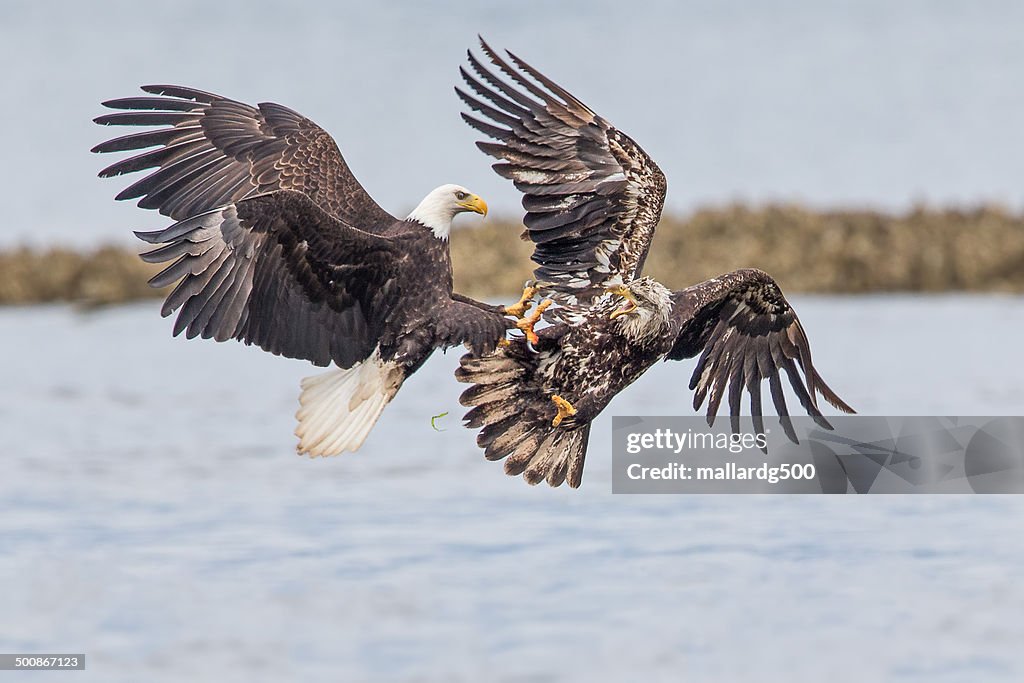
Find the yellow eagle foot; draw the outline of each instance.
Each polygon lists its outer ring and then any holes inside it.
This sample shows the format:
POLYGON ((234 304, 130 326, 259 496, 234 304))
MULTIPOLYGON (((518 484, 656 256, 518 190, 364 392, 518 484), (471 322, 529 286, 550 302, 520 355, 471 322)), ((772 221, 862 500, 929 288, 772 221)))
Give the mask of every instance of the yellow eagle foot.
POLYGON ((534 325, 540 320, 542 313, 554 302, 548 298, 540 303, 530 316, 522 318, 516 322, 516 327, 522 331, 525 335, 530 344, 535 345, 540 341, 534 329, 534 325))
POLYGON ((561 424, 565 418, 571 418, 575 413, 575 409, 571 403, 557 394, 551 397, 551 401, 558 409, 558 415, 556 415, 554 420, 551 421, 551 426, 556 427, 561 424))
POLYGON ((505 314, 513 316, 521 319, 533 304, 532 299, 537 295, 538 288, 531 285, 525 285, 520 300, 514 305, 505 307, 505 314))
POLYGON ((552 426, 557 427, 567 417, 574 416, 577 412, 576 408, 569 402, 558 395, 554 395, 550 398, 557 408, 558 412, 552 422, 552 426))

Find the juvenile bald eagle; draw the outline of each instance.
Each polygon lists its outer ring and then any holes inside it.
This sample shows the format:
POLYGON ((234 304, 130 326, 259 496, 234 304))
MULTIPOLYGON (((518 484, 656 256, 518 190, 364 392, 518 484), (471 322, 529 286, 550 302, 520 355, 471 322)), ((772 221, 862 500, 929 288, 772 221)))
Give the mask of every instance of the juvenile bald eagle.
POLYGON ((505 471, 535 484, 545 479, 551 485, 580 486, 591 423, 613 397, 660 359, 680 360, 701 354, 690 382, 696 411, 706 399, 708 423, 712 423, 727 389, 733 431, 738 430, 741 396, 747 390, 755 430, 763 431, 761 384, 766 379, 784 430, 795 441, 779 376, 784 371, 803 408, 821 425, 828 426, 817 405, 817 393, 840 410, 853 412, 825 383, 814 368, 806 336, 796 314, 771 276, 755 269, 738 270, 675 292, 640 273, 665 200, 666 182, 660 169, 635 142, 562 88, 509 52, 511 64, 482 42, 483 51, 512 83, 497 76, 470 53, 469 62, 475 76, 463 68, 462 76, 476 96, 458 90, 466 104, 491 122, 464 113, 465 121, 497 142, 478 142, 481 150, 502 160, 493 167, 524 193, 526 235, 534 242, 535 273, 542 294, 549 297, 528 320, 536 323, 543 308, 557 304, 546 316, 554 324, 519 338, 483 357, 464 356, 456 378, 473 385, 462 394, 467 426, 481 429, 477 440, 489 460, 505 459, 505 471))
POLYGON ((443 185, 430 192, 404 221, 383 210, 353 176, 333 139, 312 121, 281 105, 268 103, 252 106, 188 87, 159 85, 142 87, 150 95, 109 101, 103 105, 120 111, 94 119, 102 125, 155 127, 103 142, 93 152, 145 151, 101 170, 101 178, 156 168, 116 196, 118 200, 141 198, 137 204, 179 221, 164 230, 135 233, 146 242, 163 245, 142 255, 144 261, 170 264, 149 282, 156 288, 178 283, 163 305, 162 315, 179 312, 172 332, 222 341, 234 338, 279 355, 337 369, 303 380, 297 430, 299 453, 331 455, 359 448, 381 413, 405 381, 437 348, 466 343, 478 354, 491 350, 508 329, 504 313, 523 313, 525 302, 506 311, 454 293, 448 239, 453 217, 461 212, 487 213, 485 201, 458 185, 443 185))

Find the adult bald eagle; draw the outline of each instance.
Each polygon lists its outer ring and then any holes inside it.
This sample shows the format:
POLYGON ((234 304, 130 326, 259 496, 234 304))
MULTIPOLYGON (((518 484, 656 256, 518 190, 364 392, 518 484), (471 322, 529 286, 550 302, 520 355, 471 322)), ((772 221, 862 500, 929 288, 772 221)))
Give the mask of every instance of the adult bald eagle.
POLYGON ((303 380, 297 430, 299 453, 330 455, 359 448, 388 402, 436 348, 468 343, 478 354, 491 350, 508 329, 504 313, 522 313, 525 303, 509 308, 487 305, 454 293, 448 239, 453 217, 461 212, 487 213, 485 201, 458 185, 443 185, 430 192, 405 220, 383 211, 353 176, 333 139, 312 121, 281 105, 265 102, 255 107, 188 87, 156 85, 141 88, 150 95, 113 100, 103 105, 120 111, 94 119, 101 125, 155 127, 103 142, 93 152, 145 151, 101 170, 101 178, 154 169, 115 197, 119 200, 139 198, 138 205, 179 221, 163 230, 135 234, 145 242, 164 245, 141 256, 146 262, 171 263, 149 282, 156 288, 178 283, 163 305, 162 316, 178 311, 173 333, 219 340, 237 339, 275 354, 337 369, 303 380))
POLYGON ((696 410, 707 400, 708 423, 712 423, 727 389, 733 430, 738 430, 741 396, 746 389, 756 431, 763 431, 761 384, 766 379, 784 430, 795 440, 779 376, 784 371, 803 408, 823 426, 828 426, 817 405, 817 393, 840 410, 853 412, 824 382, 812 364, 809 343, 796 314, 773 279, 757 269, 738 270, 676 292, 640 274, 663 206, 667 183, 657 164, 632 140, 562 88, 510 52, 506 61, 483 42, 483 51, 508 80, 500 78, 470 53, 468 61, 475 75, 463 68, 462 75, 474 95, 458 90, 466 104, 490 122, 464 113, 464 120, 497 142, 477 142, 483 152, 503 160, 493 168, 524 193, 526 235, 534 242, 535 273, 542 294, 550 298, 529 319, 535 321, 552 300, 558 306, 546 314, 552 325, 520 338, 484 357, 464 356, 456 378, 473 385, 462 394, 467 426, 481 429, 477 440, 489 460, 505 459, 505 471, 511 475, 523 474, 527 482, 580 487, 591 422, 616 395, 660 359, 678 360, 701 355, 690 382, 696 410))

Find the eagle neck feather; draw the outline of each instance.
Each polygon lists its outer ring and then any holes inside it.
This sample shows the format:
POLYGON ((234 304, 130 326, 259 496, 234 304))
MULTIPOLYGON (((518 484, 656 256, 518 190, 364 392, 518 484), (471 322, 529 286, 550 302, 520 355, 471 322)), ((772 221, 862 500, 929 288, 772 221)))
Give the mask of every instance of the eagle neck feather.
POLYGON ((446 224, 441 221, 426 220, 414 214, 409 215, 405 220, 425 227, 430 230, 434 237, 439 240, 447 242, 449 237, 452 222, 449 218, 446 224))
POLYGON ((646 346, 659 340, 667 329, 669 325, 669 318, 660 310, 653 310, 646 308, 638 308, 635 312, 624 316, 617 320, 619 332, 634 344, 641 346, 646 346))
POLYGON ((435 238, 444 241, 448 240, 455 212, 449 204, 442 201, 440 197, 436 197, 436 192, 431 192, 410 214, 405 220, 418 223, 430 229, 435 238))

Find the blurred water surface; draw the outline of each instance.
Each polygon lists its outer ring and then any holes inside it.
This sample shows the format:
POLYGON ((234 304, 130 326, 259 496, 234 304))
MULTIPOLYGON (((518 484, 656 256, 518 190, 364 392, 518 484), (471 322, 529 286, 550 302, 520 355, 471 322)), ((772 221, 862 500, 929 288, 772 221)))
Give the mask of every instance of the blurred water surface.
MULTIPOLYGON (((722 681, 1019 681, 1023 678, 1022 497, 865 497, 611 496, 609 445, 612 414, 689 414, 689 362, 660 364, 617 399, 595 426, 582 490, 530 488, 481 457, 471 432, 459 427, 458 385, 450 378, 458 352, 435 356, 403 389, 359 454, 324 460, 298 458, 291 433, 299 379, 310 367, 240 346, 174 339, 152 303, 84 314, 60 307, 0 310, 4 364, 0 416, 4 460, 0 485, 0 652, 87 652, 86 672, 33 674, 33 681, 483 681, 722 681), (430 417, 446 411, 440 432, 431 430, 430 417)), ((1024 372, 1014 360, 1024 324, 1024 299, 993 297, 795 298, 824 378, 852 405, 867 414, 1024 414, 1024 372)))
POLYGON ((478 33, 514 51, 557 80, 643 145, 669 175, 668 210, 679 211, 710 202, 791 200, 820 205, 863 205, 902 209, 917 201, 951 204, 991 201, 1022 207, 1020 180, 1024 175, 1024 41, 1020 40, 1024 3, 1001 0, 961 2, 863 0, 855 3, 813 0, 620 3, 614 0, 496 3, 314 0, 284 5, 266 0, 180 0, 170 3, 99 0, 87 3, 5 0, 0 6, 0 142, 0 185, 5 207, 0 246, 21 242, 90 244, 99 239, 129 241, 132 228, 159 228, 165 220, 110 201, 125 182, 97 180, 96 172, 113 161, 87 152, 97 142, 120 132, 92 125, 101 100, 132 95, 141 83, 183 83, 251 102, 278 101, 311 117, 335 136, 355 173, 386 209, 404 216, 431 188, 446 182, 462 183, 485 197, 497 213, 518 212, 519 195, 488 169, 489 161, 472 146, 477 134, 459 121, 458 67, 478 33))

